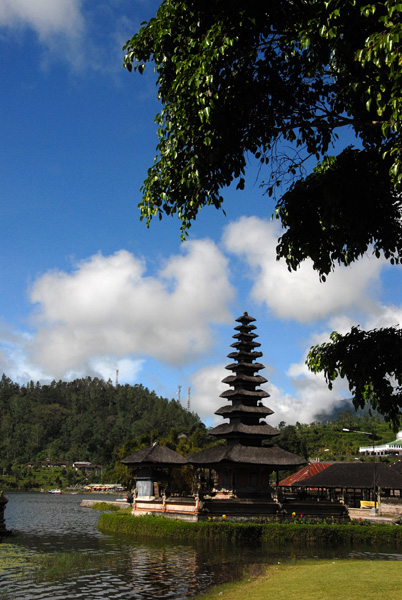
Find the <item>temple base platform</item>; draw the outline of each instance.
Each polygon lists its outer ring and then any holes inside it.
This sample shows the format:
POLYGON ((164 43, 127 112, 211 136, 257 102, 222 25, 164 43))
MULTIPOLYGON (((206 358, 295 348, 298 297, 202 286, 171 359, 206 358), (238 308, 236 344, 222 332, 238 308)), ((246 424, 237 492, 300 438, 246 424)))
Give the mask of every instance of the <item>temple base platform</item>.
POLYGON ((190 497, 170 497, 166 498, 136 498, 133 503, 132 510, 132 516, 138 516, 148 514, 160 515, 169 518, 191 521, 249 521, 260 519, 286 522, 296 518, 302 518, 320 520, 329 520, 335 522, 346 522, 350 520, 347 507, 339 502, 320 502, 315 500, 297 501, 285 501, 280 503, 275 501, 265 501, 260 498, 240 498, 222 499, 190 497))

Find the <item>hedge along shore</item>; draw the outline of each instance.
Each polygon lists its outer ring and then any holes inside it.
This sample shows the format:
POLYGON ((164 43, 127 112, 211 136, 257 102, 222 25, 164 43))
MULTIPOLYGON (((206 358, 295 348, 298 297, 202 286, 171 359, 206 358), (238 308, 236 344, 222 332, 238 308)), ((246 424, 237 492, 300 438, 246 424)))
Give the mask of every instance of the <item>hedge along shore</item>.
POLYGON ((388 547, 394 549, 402 549, 402 526, 353 521, 347 524, 326 523, 318 524, 307 524, 299 522, 281 523, 242 523, 205 521, 207 522, 189 522, 156 516, 146 516, 134 517, 128 514, 108 513, 103 513, 100 517, 98 524, 99 530, 105 533, 111 533, 176 540, 207 540, 226 543, 259 542, 263 543, 267 542, 279 545, 291 543, 298 544, 314 544, 349 545, 353 547, 361 545, 388 547))

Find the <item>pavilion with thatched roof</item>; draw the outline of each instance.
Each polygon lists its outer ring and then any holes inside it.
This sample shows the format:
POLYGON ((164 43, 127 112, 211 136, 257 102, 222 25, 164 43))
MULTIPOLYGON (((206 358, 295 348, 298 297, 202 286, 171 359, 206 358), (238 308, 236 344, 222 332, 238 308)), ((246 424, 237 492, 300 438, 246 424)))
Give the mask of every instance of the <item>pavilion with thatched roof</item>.
POLYGON ((151 446, 145 447, 122 459, 122 463, 134 469, 136 482, 136 497, 151 498, 155 496, 154 483, 156 472, 162 469, 171 469, 175 467, 180 467, 186 464, 186 459, 181 455, 165 446, 160 446, 157 442, 151 446))

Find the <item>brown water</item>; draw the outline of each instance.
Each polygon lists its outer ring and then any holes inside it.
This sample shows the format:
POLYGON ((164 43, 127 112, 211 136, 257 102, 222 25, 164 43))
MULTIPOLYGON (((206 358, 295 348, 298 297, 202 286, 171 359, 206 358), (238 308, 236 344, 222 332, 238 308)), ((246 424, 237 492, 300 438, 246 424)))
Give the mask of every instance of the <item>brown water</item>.
POLYGON ((347 549, 288 548, 279 550, 274 548, 257 548, 253 546, 231 547, 197 544, 189 542, 185 544, 133 539, 128 537, 105 535, 96 530, 99 511, 80 507, 81 495, 64 495, 9 493, 5 516, 7 528, 13 531, 13 536, 4 538, 0 546, 0 600, 22 599, 26 600, 81 599, 167 599, 181 600, 202 592, 211 585, 239 577, 246 566, 256 569, 263 565, 311 557, 335 559, 341 557, 363 559, 384 558, 401 560, 402 556, 369 552, 351 552, 347 549), (47 557, 70 552, 75 558, 75 568, 64 576, 52 579, 40 577, 35 560, 38 555, 47 557))

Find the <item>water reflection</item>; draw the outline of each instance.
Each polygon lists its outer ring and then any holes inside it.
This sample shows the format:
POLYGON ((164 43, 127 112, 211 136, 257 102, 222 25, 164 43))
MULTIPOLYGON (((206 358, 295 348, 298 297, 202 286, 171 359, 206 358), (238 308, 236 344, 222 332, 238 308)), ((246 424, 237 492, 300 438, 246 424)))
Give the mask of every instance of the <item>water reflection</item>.
POLYGON ((32 600, 59 599, 105 599, 130 598, 144 600, 154 598, 182 600, 203 591, 212 584, 239 577, 245 566, 252 565, 255 570, 261 565, 296 560, 306 557, 329 558, 347 557, 362 560, 377 558, 400 560, 402 555, 361 552, 350 553, 350 549, 326 548, 318 552, 316 548, 260 548, 244 545, 240 548, 188 543, 173 544, 162 541, 105 535, 96 530, 99 512, 80 507, 81 495, 9 494, 6 516, 7 528, 14 530, 14 535, 0 543, 0 599, 9 600, 13 598, 32 600), (33 566, 38 555, 55 557, 69 552, 76 558, 74 567, 64 578, 54 581, 39 577, 33 566))

